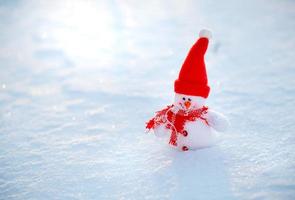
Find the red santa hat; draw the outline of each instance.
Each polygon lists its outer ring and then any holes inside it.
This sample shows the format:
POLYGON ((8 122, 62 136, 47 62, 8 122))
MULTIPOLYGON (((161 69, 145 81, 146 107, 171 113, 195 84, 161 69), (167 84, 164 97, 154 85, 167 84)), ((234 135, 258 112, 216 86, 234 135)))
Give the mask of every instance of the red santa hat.
POLYGON ((174 90, 176 93, 195 96, 199 96, 207 98, 209 94, 210 88, 207 84, 208 84, 207 77, 206 68, 204 60, 204 56, 206 52, 208 46, 209 40, 212 36, 211 32, 208 30, 201 30, 199 34, 199 38, 190 50, 184 62, 180 71, 178 79, 174 82, 174 90))

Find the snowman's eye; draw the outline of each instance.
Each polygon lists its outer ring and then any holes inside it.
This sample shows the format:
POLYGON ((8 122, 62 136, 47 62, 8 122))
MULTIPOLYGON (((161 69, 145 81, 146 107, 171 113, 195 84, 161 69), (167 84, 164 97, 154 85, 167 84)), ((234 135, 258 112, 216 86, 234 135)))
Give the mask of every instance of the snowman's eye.
POLYGON ((186 98, 184 97, 181 99, 186 100, 186 98))
POLYGON ((188 101, 191 101, 190 97, 189 99, 188 97, 188 101))

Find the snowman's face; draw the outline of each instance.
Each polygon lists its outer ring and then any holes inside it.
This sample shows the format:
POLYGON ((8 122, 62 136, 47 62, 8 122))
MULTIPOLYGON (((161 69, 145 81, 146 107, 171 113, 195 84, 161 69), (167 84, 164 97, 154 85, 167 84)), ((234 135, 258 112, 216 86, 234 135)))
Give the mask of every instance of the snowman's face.
POLYGON ((206 99, 202 97, 198 96, 193 96, 181 94, 175 93, 175 98, 174 105, 183 110, 188 111, 201 108, 205 105, 205 101, 206 99))

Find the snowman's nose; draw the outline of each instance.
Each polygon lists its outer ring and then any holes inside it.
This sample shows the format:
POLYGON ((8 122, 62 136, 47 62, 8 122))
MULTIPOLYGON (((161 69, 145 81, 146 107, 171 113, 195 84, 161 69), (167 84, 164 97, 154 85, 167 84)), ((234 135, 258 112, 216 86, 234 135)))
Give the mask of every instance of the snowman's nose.
POLYGON ((190 101, 186 101, 184 104, 187 110, 191 105, 191 102, 190 101))

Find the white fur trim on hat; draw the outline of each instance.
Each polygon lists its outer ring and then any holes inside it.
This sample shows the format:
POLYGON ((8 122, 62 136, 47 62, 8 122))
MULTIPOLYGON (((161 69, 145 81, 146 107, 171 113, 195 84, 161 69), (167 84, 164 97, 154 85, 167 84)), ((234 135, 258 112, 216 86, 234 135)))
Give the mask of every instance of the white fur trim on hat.
POLYGON ((212 38, 212 34, 210 30, 206 29, 202 29, 199 33, 199 37, 201 38, 205 38, 210 39, 212 38))

